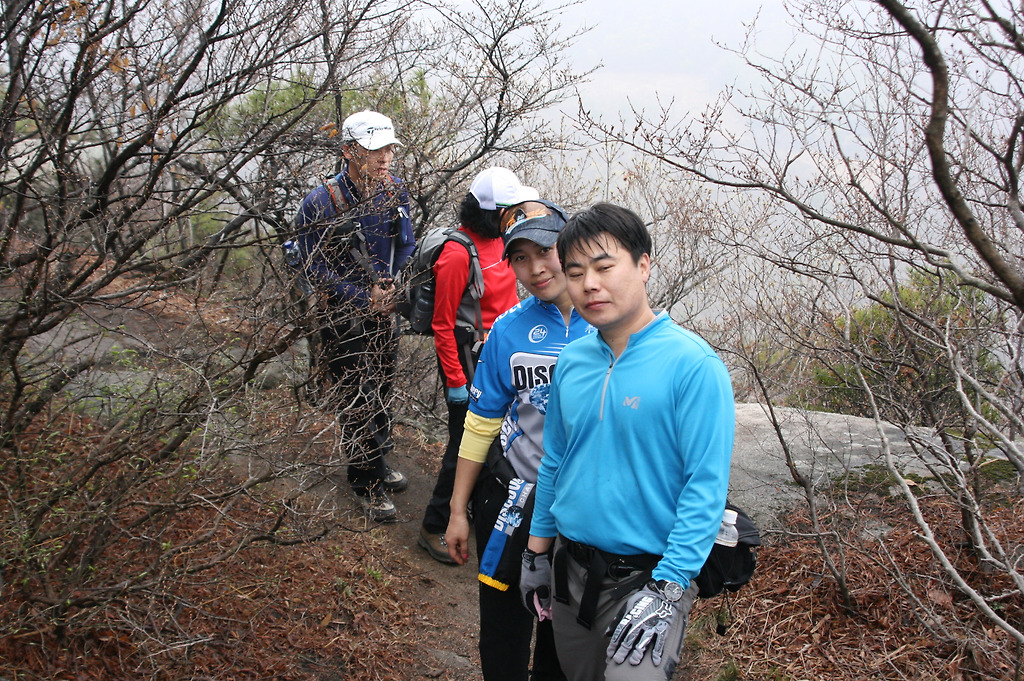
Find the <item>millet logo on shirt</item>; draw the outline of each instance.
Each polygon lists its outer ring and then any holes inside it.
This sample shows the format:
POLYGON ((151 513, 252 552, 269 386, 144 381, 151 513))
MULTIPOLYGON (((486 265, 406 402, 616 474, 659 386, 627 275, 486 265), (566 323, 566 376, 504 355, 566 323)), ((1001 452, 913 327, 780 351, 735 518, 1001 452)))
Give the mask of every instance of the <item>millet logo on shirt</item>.
POLYGON ((639 396, 634 397, 630 397, 626 396, 622 405, 636 410, 639 408, 640 398, 639 396))

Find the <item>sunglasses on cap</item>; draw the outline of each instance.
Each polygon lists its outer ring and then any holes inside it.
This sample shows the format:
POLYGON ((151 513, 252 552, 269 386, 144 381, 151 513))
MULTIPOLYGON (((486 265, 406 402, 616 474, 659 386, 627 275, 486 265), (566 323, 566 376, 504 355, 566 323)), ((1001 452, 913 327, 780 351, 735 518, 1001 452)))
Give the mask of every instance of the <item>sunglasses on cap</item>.
POLYGON ((554 227, 553 231, 558 231, 567 219, 563 210, 557 205, 544 200, 529 201, 514 205, 504 209, 499 222, 501 233, 505 236, 518 225, 526 221, 550 216, 556 219, 552 221, 543 221, 552 223, 549 227, 554 227))

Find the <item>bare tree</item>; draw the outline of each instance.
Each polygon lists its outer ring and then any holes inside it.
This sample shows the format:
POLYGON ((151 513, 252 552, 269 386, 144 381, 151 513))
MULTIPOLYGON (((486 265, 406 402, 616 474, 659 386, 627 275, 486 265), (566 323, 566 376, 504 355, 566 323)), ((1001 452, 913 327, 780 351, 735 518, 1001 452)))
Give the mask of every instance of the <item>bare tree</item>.
POLYGON ((557 12, 526 2, 490 2, 465 13, 417 0, 156 2, 47 3, 28 0, 5 4, 0 119, 0 583, 17 586, 18 615, 0 624, 6 632, 79 632, 96 620, 118 621, 127 636, 139 637, 138 674, 161 652, 187 660, 190 640, 156 636, 142 624, 156 602, 169 613, 196 607, 177 598, 175 588, 259 543, 290 543, 323 536, 343 521, 324 498, 303 496, 344 460, 347 425, 295 398, 303 376, 295 346, 309 332, 301 308, 287 302, 292 276, 280 260, 277 245, 289 233, 292 214, 301 196, 339 164, 337 127, 355 107, 373 107, 394 115, 407 146, 400 164, 424 224, 439 219, 460 183, 494 154, 520 155, 558 139, 533 116, 569 93, 577 77, 559 62, 569 36, 556 29, 557 12))
MULTIPOLYGON (((1021 432, 1022 328, 1024 321, 1024 231, 1018 188, 1023 157, 1021 108, 1024 61, 1021 7, 978 1, 927 3, 803 1, 787 4, 802 32, 792 52, 776 59, 757 54, 752 41, 738 50, 761 79, 749 92, 728 91, 702 114, 686 119, 636 117, 634 124, 616 129, 586 120, 594 136, 609 136, 685 175, 717 187, 732 218, 717 229, 720 253, 732 266, 718 277, 722 314, 715 338, 749 372, 752 395, 768 403, 837 408, 875 418, 884 450, 880 461, 942 573, 941 585, 967 601, 1010 642, 1024 643, 1017 604, 1024 593, 1019 544, 1005 532, 1005 504, 1019 508, 1024 460, 1017 436, 1021 432), (924 508, 915 479, 928 479, 927 488, 956 507, 962 533, 951 538, 941 520, 924 508), (895 450, 887 437, 889 422, 899 427, 913 448, 907 456, 895 450), (1001 468, 1009 474, 1005 483, 987 473, 1001 468), (966 539, 974 557, 966 560, 959 544, 966 539)), ((921 621, 938 639, 955 646, 979 670, 992 669, 986 660, 999 647, 975 623, 945 621, 912 578, 901 573, 896 580, 906 591, 921 621)), ((857 548, 861 534, 814 514, 816 534, 833 538, 819 544, 851 608, 857 604, 845 586, 840 552, 857 548)), ((829 481, 793 470, 811 500, 829 481)), ((833 499, 845 522, 857 517, 858 504, 849 497, 833 499)))

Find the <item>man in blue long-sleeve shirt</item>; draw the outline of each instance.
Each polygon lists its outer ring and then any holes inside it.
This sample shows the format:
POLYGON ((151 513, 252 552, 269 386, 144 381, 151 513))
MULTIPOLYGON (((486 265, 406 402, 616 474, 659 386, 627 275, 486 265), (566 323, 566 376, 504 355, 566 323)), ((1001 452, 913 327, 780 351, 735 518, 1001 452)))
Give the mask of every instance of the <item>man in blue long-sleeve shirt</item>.
POLYGON ((392 422, 389 403, 395 368, 398 338, 392 313, 394 309, 392 279, 409 259, 415 244, 409 209, 409 195, 402 181, 388 172, 398 142, 390 118, 372 111, 361 111, 346 118, 342 127, 342 153, 346 161, 342 172, 317 187, 305 197, 295 218, 304 272, 315 289, 327 298, 328 318, 321 328, 321 368, 333 382, 331 396, 346 431, 342 437, 353 446, 349 452, 348 481, 372 519, 383 522, 394 521, 398 515, 387 493, 403 491, 408 485, 406 477, 386 464, 385 456, 393 447, 391 436, 392 422))
POLYGON ((680 655, 689 611, 698 591, 694 580, 709 554, 719 528, 725 504, 734 431, 734 405, 730 378, 722 361, 703 339, 673 323, 666 312, 657 313, 650 307, 645 288, 651 271, 651 238, 641 219, 630 210, 610 204, 599 204, 572 217, 558 238, 558 249, 574 307, 598 332, 566 345, 554 370, 544 431, 544 449, 535 494, 535 506, 520 581, 524 604, 541 616, 551 616, 559 658, 570 681, 664 681, 671 676, 680 655), (547 554, 554 544, 553 564, 547 554))

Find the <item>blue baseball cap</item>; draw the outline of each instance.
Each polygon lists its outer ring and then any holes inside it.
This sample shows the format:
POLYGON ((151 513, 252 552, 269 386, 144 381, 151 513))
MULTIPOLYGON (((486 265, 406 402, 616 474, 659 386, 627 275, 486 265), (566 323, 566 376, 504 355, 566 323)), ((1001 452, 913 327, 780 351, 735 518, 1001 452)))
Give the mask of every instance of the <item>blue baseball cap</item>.
POLYGON ((505 246, 502 258, 508 258, 509 244, 516 239, 527 239, 545 247, 553 246, 556 242, 559 234, 567 221, 566 213, 559 205, 546 200, 539 199, 524 202, 510 206, 503 211, 500 223, 502 236, 505 246))

